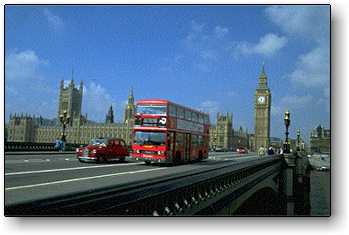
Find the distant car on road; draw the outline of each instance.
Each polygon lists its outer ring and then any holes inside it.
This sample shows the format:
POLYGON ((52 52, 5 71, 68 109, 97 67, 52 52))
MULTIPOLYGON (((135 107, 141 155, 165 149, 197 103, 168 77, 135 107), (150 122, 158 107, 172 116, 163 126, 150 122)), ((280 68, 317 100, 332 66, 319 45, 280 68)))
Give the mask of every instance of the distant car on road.
POLYGON ((246 148, 242 147, 238 147, 236 150, 236 152, 240 154, 244 154, 248 153, 248 150, 246 148))
POLYGON ((320 166, 322 167, 318 167, 317 170, 320 171, 328 171, 329 169, 329 167, 325 166, 320 166))
POLYGON ((91 162, 111 161, 115 160, 124 161, 126 156, 130 155, 129 154, 127 147, 124 140, 115 138, 99 138, 95 139, 92 139, 89 145, 82 147, 76 149, 77 159, 82 162, 86 162, 93 161, 91 162))

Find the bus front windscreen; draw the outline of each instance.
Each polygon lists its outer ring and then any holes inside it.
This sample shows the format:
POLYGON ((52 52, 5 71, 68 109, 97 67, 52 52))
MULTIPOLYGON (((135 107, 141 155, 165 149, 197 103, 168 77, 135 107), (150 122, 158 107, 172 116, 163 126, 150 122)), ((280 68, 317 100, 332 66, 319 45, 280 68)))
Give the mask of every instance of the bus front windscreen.
POLYGON ((167 112, 166 106, 160 105, 138 105, 137 108, 137 114, 153 114, 162 115, 166 115, 166 110, 167 112))
POLYGON ((165 145, 166 135, 166 133, 162 132, 148 132, 136 131, 135 134, 134 143, 140 145, 165 145))

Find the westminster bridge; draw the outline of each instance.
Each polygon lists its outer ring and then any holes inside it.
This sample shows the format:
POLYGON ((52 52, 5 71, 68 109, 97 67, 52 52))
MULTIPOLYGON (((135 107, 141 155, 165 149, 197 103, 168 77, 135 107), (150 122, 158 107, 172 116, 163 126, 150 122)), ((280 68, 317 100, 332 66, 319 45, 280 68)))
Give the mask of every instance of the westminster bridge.
POLYGON ((5 152, 5 216, 60 215, 78 216, 80 215, 95 216, 143 215, 156 216, 205 215, 309 215, 310 210, 309 195, 310 188, 308 159, 301 151, 288 154, 259 156, 253 153, 245 154, 239 154, 231 152, 217 153, 210 153, 209 158, 205 161, 179 165, 170 167, 156 164, 150 166, 129 159, 124 162, 104 164, 85 164, 78 162, 73 152, 5 152))

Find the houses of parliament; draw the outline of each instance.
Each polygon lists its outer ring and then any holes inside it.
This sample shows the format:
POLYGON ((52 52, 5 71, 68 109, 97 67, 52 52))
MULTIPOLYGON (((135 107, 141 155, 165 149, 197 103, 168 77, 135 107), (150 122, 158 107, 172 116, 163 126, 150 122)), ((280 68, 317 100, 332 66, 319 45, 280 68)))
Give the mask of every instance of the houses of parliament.
MULTIPOLYGON (((5 137, 7 141, 13 142, 52 143, 61 137, 62 133, 62 127, 60 121, 60 117, 65 111, 69 120, 65 130, 66 142, 76 144, 85 144, 89 143, 91 139, 101 137, 123 138, 128 145, 131 145, 132 137, 133 117, 135 112, 135 108, 133 90, 129 89, 128 102, 125 108, 124 118, 123 122, 117 123, 114 122, 114 113, 111 105, 107 112, 105 122, 103 123, 98 123, 88 120, 87 115, 82 115, 81 111, 83 92, 83 82, 81 81, 78 88, 72 79, 66 87, 64 83, 63 79, 60 84, 59 101, 57 116, 55 119, 48 119, 27 115, 10 114, 9 122, 5 127, 5 137)), ((233 130, 233 117, 232 113, 217 113, 217 117, 216 124, 211 125, 209 147, 214 150, 216 149, 233 150, 238 147, 245 147, 251 150, 255 150, 262 146, 266 147, 270 144, 270 117, 271 93, 267 85, 267 77, 265 73, 263 65, 255 95, 255 134, 250 134, 241 127, 237 130, 233 130)))
POLYGON ((106 119, 104 123, 96 123, 87 119, 87 115, 82 115, 81 111, 83 92, 83 83, 81 80, 79 87, 76 87, 72 79, 66 88, 64 85, 64 81, 62 80, 60 85, 58 113, 57 114, 57 118, 52 120, 28 115, 18 114, 11 114, 7 128, 7 141, 16 142, 52 143, 61 137, 62 129, 59 121, 59 117, 65 110, 69 118, 69 122, 65 131, 66 139, 67 143, 85 144, 89 143, 92 138, 101 137, 107 137, 120 138, 124 139, 127 144, 131 144, 132 134, 133 117, 135 109, 133 91, 131 88, 128 96, 128 102, 125 108, 124 122, 120 123, 114 123, 114 113, 111 105, 106 115, 106 119))

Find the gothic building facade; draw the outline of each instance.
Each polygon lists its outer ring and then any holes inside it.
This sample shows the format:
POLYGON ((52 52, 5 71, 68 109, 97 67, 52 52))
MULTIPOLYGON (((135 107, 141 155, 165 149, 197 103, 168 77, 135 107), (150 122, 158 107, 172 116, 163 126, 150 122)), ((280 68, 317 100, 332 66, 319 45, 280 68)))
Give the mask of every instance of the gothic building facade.
POLYGON ((82 104, 83 88, 83 83, 81 80, 79 90, 76 86, 75 88, 74 80, 72 79, 67 87, 64 86, 64 81, 62 80, 60 85, 59 100, 58 114, 57 118, 59 119, 60 115, 62 115, 65 110, 67 112, 67 116, 70 117, 70 123, 69 123, 72 127, 74 121, 75 123, 81 119, 81 108, 82 104))
POLYGON ((35 132, 36 122, 36 118, 31 116, 27 114, 16 114, 16 112, 13 116, 11 113, 9 122, 7 126, 7 139, 8 141, 19 142, 34 142, 35 138, 33 134, 35 132))
POLYGON ((120 138, 124 139, 127 144, 131 144, 132 138, 132 130, 133 116, 135 108, 134 101, 133 92, 131 89, 129 96, 127 105, 125 109, 125 113, 126 115, 123 123, 114 123, 114 115, 112 107, 110 107, 106 117, 105 123, 97 123, 87 120, 87 116, 81 116, 81 109, 83 89, 82 83, 81 81, 79 90, 76 88, 73 79, 66 88, 61 80, 60 90, 58 112, 58 119, 52 120, 44 119, 41 117, 38 118, 27 114, 23 115, 10 115, 10 119, 7 128, 7 141, 14 142, 25 142, 48 143, 52 143, 61 136, 62 129, 58 120, 60 115, 65 111, 70 118, 70 122, 65 131, 67 143, 85 144, 89 143, 92 138, 107 137, 120 138))
POLYGON ((226 115, 219 113, 217 113, 216 125, 212 125, 210 129, 210 139, 209 146, 211 150, 235 151, 239 147, 244 147, 249 148, 249 136, 247 130, 244 131, 241 125, 238 130, 234 130, 233 125, 233 119, 231 113, 226 113, 226 115))
POLYGON ((232 148, 232 114, 228 113, 224 115, 218 112, 217 114, 216 125, 212 125, 211 127, 210 134, 210 145, 211 149, 215 150, 218 149, 227 150, 231 150, 232 148))
POLYGON ((235 130, 233 128, 232 145, 234 151, 239 147, 243 147, 248 148, 249 146, 249 135, 247 130, 244 131, 242 127, 240 125, 239 129, 235 130))
POLYGON ((320 125, 319 124, 316 128, 311 131, 310 136, 310 148, 311 152, 324 153, 330 153, 331 137, 330 129, 327 129, 323 127, 320 125))

